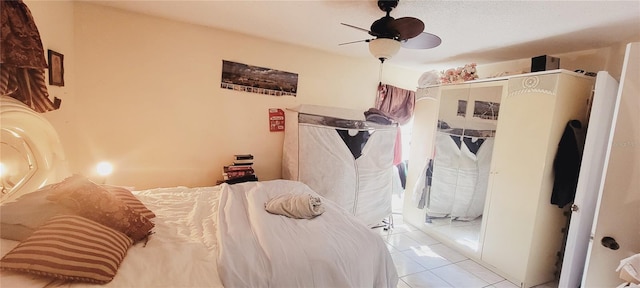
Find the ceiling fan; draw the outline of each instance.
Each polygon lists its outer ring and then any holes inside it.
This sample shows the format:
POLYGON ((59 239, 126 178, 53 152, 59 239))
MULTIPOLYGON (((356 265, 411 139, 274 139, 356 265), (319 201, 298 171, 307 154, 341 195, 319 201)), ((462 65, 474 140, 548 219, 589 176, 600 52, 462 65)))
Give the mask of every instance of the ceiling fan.
POLYGON ((378 0, 377 4, 380 9, 387 13, 383 17, 373 22, 369 30, 345 23, 340 24, 366 32, 376 38, 343 43, 338 45, 343 45, 361 42, 368 42, 371 53, 382 62, 396 54, 399 51, 400 47, 412 49, 428 49, 436 47, 441 44, 441 38, 436 35, 430 33, 424 32, 425 25, 422 20, 412 17, 402 17, 396 19, 390 16, 390 12, 398 5, 399 0, 378 0))

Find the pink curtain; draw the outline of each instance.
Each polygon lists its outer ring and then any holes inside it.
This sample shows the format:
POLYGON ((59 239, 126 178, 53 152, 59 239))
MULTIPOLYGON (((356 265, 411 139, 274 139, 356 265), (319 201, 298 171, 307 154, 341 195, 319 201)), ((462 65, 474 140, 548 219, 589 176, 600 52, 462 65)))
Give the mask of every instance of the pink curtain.
POLYGON ((393 118, 398 124, 402 125, 407 123, 411 119, 415 105, 415 91, 408 90, 385 84, 380 83, 378 87, 378 93, 375 104, 375 107, 393 118))
MULTIPOLYGON (((408 90, 385 84, 380 83, 378 87, 378 94, 376 99, 375 108, 389 116, 396 122, 401 125, 407 124, 412 117, 415 105, 415 91, 408 90)), ((398 127, 394 153, 394 158, 393 165, 399 165, 402 161, 402 146, 401 129, 398 127)))

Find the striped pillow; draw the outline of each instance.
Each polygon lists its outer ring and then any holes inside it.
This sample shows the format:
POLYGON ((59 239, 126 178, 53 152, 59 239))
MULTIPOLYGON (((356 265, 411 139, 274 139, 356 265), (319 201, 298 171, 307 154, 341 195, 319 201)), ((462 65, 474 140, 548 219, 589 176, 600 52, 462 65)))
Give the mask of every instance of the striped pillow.
POLYGON ((150 210, 135 196, 132 193, 129 189, 123 187, 107 185, 100 185, 117 198, 128 206, 145 217, 149 219, 156 217, 156 215, 150 210))
POLYGON ((40 227, 36 231, 7 254, 0 261, 0 269, 16 271, 57 278, 66 281, 76 281, 102 284, 110 282, 113 278, 133 241, 127 235, 91 220, 76 215, 61 215, 52 218, 40 227))

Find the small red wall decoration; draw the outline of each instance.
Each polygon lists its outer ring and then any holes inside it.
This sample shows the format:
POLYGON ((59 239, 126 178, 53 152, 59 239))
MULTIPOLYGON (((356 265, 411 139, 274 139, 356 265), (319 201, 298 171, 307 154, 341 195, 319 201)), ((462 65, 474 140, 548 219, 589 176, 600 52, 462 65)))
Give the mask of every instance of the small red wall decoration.
POLYGON ((270 108, 269 111, 269 124, 270 130, 271 132, 275 132, 284 131, 285 127, 285 115, 283 110, 282 109, 274 108, 270 108))

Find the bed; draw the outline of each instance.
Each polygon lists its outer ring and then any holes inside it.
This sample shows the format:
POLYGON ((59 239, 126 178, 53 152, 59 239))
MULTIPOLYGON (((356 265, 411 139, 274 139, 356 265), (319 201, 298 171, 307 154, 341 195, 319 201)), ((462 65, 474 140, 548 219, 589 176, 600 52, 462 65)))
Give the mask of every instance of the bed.
MULTIPOLYGON (((136 191, 123 187, 97 184, 64 171, 64 156, 55 132, 43 117, 16 101, 2 97, 1 110, 3 136, 16 134, 25 141, 31 162, 23 173, 24 177, 3 185, 2 204, 0 208, 2 227, 0 286, 5 287, 321 287, 396 287, 398 279, 394 264, 382 238, 349 213, 330 200, 323 198, 304 184, 296 181, 277 180, 193 188, 171 187, 136 191), (83 237, 68 236, 84 229, 101 240, 98 244, 91 242, 100 252, 81 253, 63 261, 64 265, 55 266, 55 256, 37 250, 60 237, 65 241, 85 241, 83 237), (268 212, 264 205, 278 199, 319 198, 323 211, 316 216, 299 219, 268 212), (115 201, 134 216, 125 230, 120 231, 94 218, 101 209, 91 209, 95 199, 97 207, 115 207, 115 201), (7 225, 16 225, 15 221, 39 217, 42 223, 18 239, 9 240, 7 225), (145 233, 129 233, 129 228, 149 228, 149 221, 152 227, 145 233), (103 240, 109 243, 109 257, 103 258, 103 240), (108 264, 95 271, 87 271, 100 261, 108 264), (87 195, 86 191, 91 191, 89 201, 77 195, 87 195), (55 213, 45 213, 51 206, 55 203, 55 213), (48 135, 33 136, 31 130, 48 135), (16 266, 8 262, 18 258, 16 266), (52 272, 48 269, 70 270, 52 272), (83 183, 75 187, 68 183, 83 183), (29 166, 39 167, 34 172, 29 166), (147 218, 142 224, 137 220, 147 218)), ((2 145, 2 161, 8 160, 7 146, 2 145)), ((70 249, 80 249, 85 243, 74 243, 70 249)), ((23 144, 7 141, 3 138, 2 143, 23 144)))

